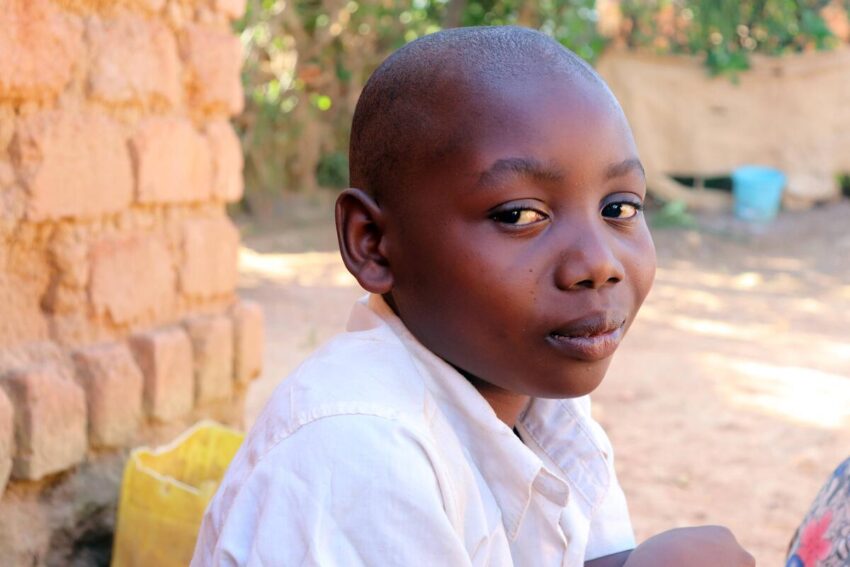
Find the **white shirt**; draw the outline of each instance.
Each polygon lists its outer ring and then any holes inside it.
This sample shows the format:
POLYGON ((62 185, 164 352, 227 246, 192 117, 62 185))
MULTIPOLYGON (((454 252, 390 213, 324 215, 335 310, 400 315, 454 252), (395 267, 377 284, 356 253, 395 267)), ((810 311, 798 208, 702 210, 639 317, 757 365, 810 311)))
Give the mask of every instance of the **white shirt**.
POLYGON ((191 566, 217 565, 426 566, 582 566, 584 561, 634 548, 634 539, 624 496, 615 476, 611 446, 601 427, 589 415, 589 399, 533 399, 517 425, 522 441, 496 415, 486 400, 455 370, 420 344, 378 295, 356 303, 346 333, 338 336, 309 358, 278 387, 239 450, 206 513, 191 566))

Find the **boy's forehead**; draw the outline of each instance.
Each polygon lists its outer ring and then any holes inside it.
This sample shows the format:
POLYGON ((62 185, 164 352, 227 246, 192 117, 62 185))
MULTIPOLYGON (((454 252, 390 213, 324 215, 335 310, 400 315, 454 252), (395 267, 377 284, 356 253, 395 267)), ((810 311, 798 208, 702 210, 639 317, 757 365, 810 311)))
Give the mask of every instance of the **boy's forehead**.
POLYGON ((447 165, 454 161, 445 159, 457 153, 473 152, 482 144, 487 142, 498 145, 502 141, 512 141, 521 129, 528 138, 545 143, 544 138, 553 132, 538 128, 557 116, 571 122, 573 126, 569 131, 556 131, 555 135, 566 136, 593 121, 601 120, 626 123, 617 101, 604 84, 576 74, 551 73, 544 70, 531 69, 521 76, 495 77, 470 73, 459 79, 440 86, 441 97, 429 108, 429 121, 434 127, 430 136, 417 137, 421 156, 429 156, 431 161, 447 165))
POLYGON ((410 214, 421 214, 421 207, 465 207, 476 197, 519 177, 559 184, 570 174, 590 163, 618 164, 636 160, 637 152, 626 121, 618 107, 599 86, 585 81, 574 83, 567 79, 542 76, 531 81, 519 77, 484 90, 475 79, 453 85, 452 92, 445 91, 447 100, 434 109, 433 119, 444 124, 439 137, 418 136, 416 153, 419 157, 401 176, 404 189, 386 197, 399 204, 386 209, 389 214, 403 220, 410 214), (614 134, 605 136, 606 144, 588 143, 601 129, 614 134))
POLYGON ((548 98, 563 110, 578 110, 592 106, 616 112, 620 107, 605 85, 599 80, 575 73, 553 72, 544 67, 527 69, 522 75, 495 76, 487 73, 476 73, 474 69, 445 81, 436 88, 436 103, 431 109, 443 118, 471 127, 477 124, 506 123, 511 115, 543 111, 532 103, 533 98, 548 98))

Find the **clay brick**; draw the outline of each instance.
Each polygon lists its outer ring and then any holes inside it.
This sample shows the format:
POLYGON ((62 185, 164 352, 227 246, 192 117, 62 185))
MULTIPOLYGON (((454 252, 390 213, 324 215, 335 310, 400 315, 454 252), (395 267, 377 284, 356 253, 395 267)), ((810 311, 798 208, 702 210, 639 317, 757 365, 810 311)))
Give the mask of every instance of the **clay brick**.
POLYGON ((59 223, 52 233, 48 246, 51 264, 59 272, 62 281, 75 288, 85 288, 90 274, 89 255, 89 244, 82 225, 67 223, 59 223))
POLYGON ((241 43, 227 28, 218 28, 197 24, 191 24, 186 27, 183 45, 183 52, 189 72, 189 89, 191 98, 195 106, 204 112, 221 112, 233 115, 242 111, 244 102, 240 76, 242 60, 241 43))
POLYGON ((237 261, 239 234, 225 215, 217 218, 190 219, 183 224, 183 261, 180 266, 180 281, 181 291, 189 296, 208 297, 231 294, 235 288, 237 275, 237 261))
POLYGON ((175 301, 175 277, 169 252, 162 238, 149 234, 136 234, 129 237, 100 241, 91 247, 91 274, 89 280, 89 294, 96 313, 107 314, 116 324, 125 324, 142 319, 151 320, 170 313, 175 301))
MULTIPOLYGON (((14 183, 16 179, 16 173, 13 164, 9 161, 4 160, 2 154, 2 150, 0 150, 0 192, 1 192, 14 183)), ((6 146, 2 144, 2 139, 0 139, 0 148, 5 148, 6 146)), ((4 117, 0 116, 0 121, 2 121, 4 117)), ((4 128, 0 125, 0 129, 4 128)), ((2 132, 0 132, 0 136, 2 136, 2 132)))
POLYGON ((227 121, 221 120, 213 122, 207 126, 206 133, 212 151, 213 167, 213 194, 216 198, 229 202, 235 202, 241 199, 244 187, 242 174, 243 168, 243 155, 240 141, 231 125, 227 121))
POLYGON ((237 384, 245 385, 260 374, 262 367, 264 340, 264 318, 262 308, 258 303, 250 301, 240 301, 232 307, 231 312, 234 328, 234 377, 237 384))
MULTIPOLYGON (((0 237, 0 354, 6 349, 32 341, 46 340, 49 336, 48 323, 41 305, 44 296, 50 285, 51 269, 48 258, 38 242, 26 237, 23 230, 13 228, 10 241, 7 236, 0 237)), ((6 203, 0 198, 0 217, 2 217, 6 203)))
POLYGON ((24 180, 30 196, 27 211, 28 219, 36 221, 69 217, 87 217, 118 211, 129 205, 132 199, 133 184, 132 167, 124 136, 118 124, 103 114, 94 112, 52 111, 32 115, 20 121, 17 135, 12 145, 13 153, 25 171, 24 180))
POLYGON ((82 24, 63 13, 50 0, 5 0, 0 9, 0 100, 43 100, 52 98, 59 94, 71 79, 75 61, 80 57, 82 50, 82 24))
POLYGON ((11 403, 2 389, 0 389, 0 498, 3 493, 11 472, 14 449, 14 411, 11 403))
POLYGON ((35 480, 70 467, 83 460, 87 448, 85 395, 81 387, 58 366, 46 365, 17 371, 0 380, 15 408, 15 433, 17 449, 13 464, 12 477, 21 479, 35 480))
POLYGON ((136 198, 141 203, 171 203, 201 201, 208 200, 212 190, 212 158, 209 144, 205 137, 196 131, 188 120, 169 118, 150 118, 143 123, 131 142, 131 151, 136 178, 136 198))
POLYGON ((92 53, 89 81, 89 91, 93 97, 111 103, 125 104, 129 103, 174 105, 179 102, 181 94, 181 72, 176 41, 168 27, 155 20, 149 20, 133 14, 122 14, 114 18, 91 18, 87 31, 92 53))
POLYGON ((166 5, 166 0, 137 0, 138 4, 145 9, 151 12, 159 12, 166 5))
POLYGON ((194 360, 195 392, 195 403, 199 404, 229 398, 233 391, 233 323, 227 316, 198 316, 186 320, 184 324, 192 344, 194 360))
MULTIPOLYGON (((9 156, 7 155, 8 147, 14 137, 16 116, 15 107, 11 104, 8 103, 4 104, 0 104, 0 162, 4 163, 4 170, 12 165, 7 162, 9 156)), ((9 185, 14 181, 14 172, 12 172, 11 178, 7 177, 9 173, 4 172, 0 177, 0 186, 9 185)))
POLYGON ((234 19, 239 19, 244 15, 246 8, 246 0, 215 0, 215 9, 229 18, 234 19))
POLYGON ((73 354, 77 379, 86 392, 88 415, 88 427, 90 443, 95 446, 118 447, 125 445, 132 441, 139 425, 142 407, 143 376, 127 346, 120 343, 110 343, 87 347, 73 354))
POLYGON ((131 337, 130 344, 135 359, 142 372, 144 379, 143 397, 145 410, 151 417, 161 421, 169 421, 183 416, 192 409, 194 393, 192 347, 188 337, 182 328, 173 327, 140 333, 131 337))

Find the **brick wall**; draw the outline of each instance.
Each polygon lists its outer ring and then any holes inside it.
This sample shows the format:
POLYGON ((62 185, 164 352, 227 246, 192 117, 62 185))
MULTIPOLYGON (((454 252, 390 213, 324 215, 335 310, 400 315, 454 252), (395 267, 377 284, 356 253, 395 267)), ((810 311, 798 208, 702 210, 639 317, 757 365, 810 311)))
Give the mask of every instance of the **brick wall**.
POLYGON ((109 524, 124 456, 130 446, 163 441, 204 415, 239 424, 245 385, 260 371, 262 316, 256 305, 238 301, 235 293, 238 234, 225 213, 225 205, 242 197, 242 150, 228 119, 242 109, 240 44, 230 24, 245 11, 245 0, 0 0, 0 545, 4 564, 62 562, 81 537, 91 537, 92 517, 109 524))

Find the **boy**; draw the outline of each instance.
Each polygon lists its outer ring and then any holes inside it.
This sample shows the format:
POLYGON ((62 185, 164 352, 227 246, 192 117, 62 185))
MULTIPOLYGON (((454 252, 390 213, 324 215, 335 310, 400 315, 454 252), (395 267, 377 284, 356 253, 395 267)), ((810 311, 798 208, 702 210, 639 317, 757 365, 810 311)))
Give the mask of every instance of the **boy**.
POLYGON ((397 51, 372 75, 357 105, 351 135, 351 188, 338 198, 336 213, 340 250, 346 266, 370 296, 355 306, 347 331, 315 354, 278 388, 230 468, 203 522, 193 564, 198 565, 471 565, 576 566, 751 565, 751 559, 722 528, 697 528, 667 532, 635 547, 625 500, 614 473, 611 447, 603 431, 590 417, 587 396, 600 383, 616 348, 652 284, 655 266, 653 245, 641 213, 646 184, 632 137, 619 105, 600 78, 581 60, 541 33, 510 27, 448 30, 422 38, 397 51))

